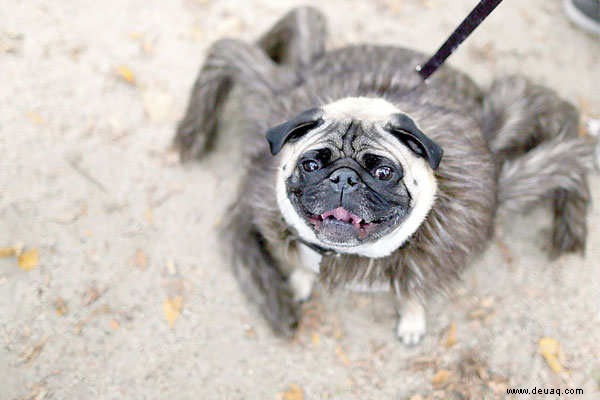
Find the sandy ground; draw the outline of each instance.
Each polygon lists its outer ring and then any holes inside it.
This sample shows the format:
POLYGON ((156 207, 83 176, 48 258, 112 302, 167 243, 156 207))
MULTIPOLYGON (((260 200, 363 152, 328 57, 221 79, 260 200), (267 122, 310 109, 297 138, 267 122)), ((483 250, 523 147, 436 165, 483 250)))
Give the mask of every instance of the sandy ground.
MULTIPOLYGON (((244 302, 213 235, 225 208, 232 198, 239 175, 236 135, 224 135, 215 153, 203 162, 182 166, 167 148, 207 45, 224 35, 252 40, 298 1, 233 1, 65 0, 50 2, 0 0, 0 247, 18 244, 39 250, 40 264, 28 272, 20 268, 14 258, 0 258, 0 399, 358 399, 459 398, 506 398, 505 387, 582 388, 585 394, 560 398, 599 399, 600 376, 600 176, 590 177, 595 205, 589 219, 590 232, 586 259, 571 255, 552 262, 544 254, 550 218, 546 210, 500 223, 497 238, 448 300, 436 299, 429 312, 429 333, 422 345, 407 350, 394 338, 395 315, 387 296, 319 292, 306 307, 306 317, 298 336, 291 342, 275 339, 255 310, 244 302), (540 354, 538 341, 545 336, 558 340, 561 349, 559 361, 567 371, 555 374, 540 354), (181 313, 170 328, 165 313, 165 300, 171 299, 174 318, 181 298, 181 313), (457 343, 447 343, 447 330, 454 323, 457 343)), ((451 60, 485 86, 497 74, 519 72, 550 86, 581 107, 587 117, 600 117, 600 41, 576 29, 564 18, 559 1, 537 0, 528 2, 506 1, 451 60)), ((475 1, 351 1, 307 2, 320 7, 330 19, 332 46, 365 41, 409 46, 430 52, 436 48, 475 1)), ((514 398, 557 398, 527 395, 514 398)))

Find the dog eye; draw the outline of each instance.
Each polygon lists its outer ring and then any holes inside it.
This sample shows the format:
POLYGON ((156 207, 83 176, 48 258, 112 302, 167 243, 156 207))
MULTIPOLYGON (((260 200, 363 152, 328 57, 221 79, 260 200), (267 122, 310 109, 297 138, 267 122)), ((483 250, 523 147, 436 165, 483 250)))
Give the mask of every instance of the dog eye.
POLYGON ((391 178, 392 174, 392 169, 386 166, 382 166, 375 169, 374 173, 373 173, 376 178, 380 180, 388 180, 391 178))
POLYGON ((309 172, 313 172, 319 169, 320 168, 320 164, 317 161, 310 159, 302 162, 302 166, 305 171, 309 172))
POLYGON ((379 162, 380 164, 380 157, 377 156, 372 154, 365 154, 363 157, 363 163, 365 167, 367 170, 371 170, 376 167, 379 162))

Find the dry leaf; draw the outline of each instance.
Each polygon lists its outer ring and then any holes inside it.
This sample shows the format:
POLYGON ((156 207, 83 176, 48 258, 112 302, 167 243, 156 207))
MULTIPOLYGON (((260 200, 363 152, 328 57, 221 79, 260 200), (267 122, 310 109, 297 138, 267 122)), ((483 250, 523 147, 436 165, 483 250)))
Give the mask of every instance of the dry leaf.
POLYGON ((109 323, 111 328, 116 331, 117 330, 120 328, 120 325, 118 321, 114 319, 111 319, 109 323))
POLYGON ((175 297, 166 299, 163 305, 163 310, 170 327, 173 327, 175 322, 179 316, 181 312, 182 306, 182 296, 177 296, 175 297))
POLYGON ((148 262, 147 256, 145 254, 142 250, 138 249, 135 254, 134 257, 133 262, 134 266, 140 269, 145 270, 147 266, 148 262))
POLYGON ((38 250, 34 248, 34 249, 23 251, 18 257, 18 264, 20 268, 26 271, 30 271, 39 265, 39 254, 38 250))
POLYGON ((447 370, 438 370, 431 380, 432 385, 437 389, 441 388, 448 380, 451 374, 451 372, 447 370))
POLYGON ((311 335, 311 340, 314 347, 319 347, 320 343, 320 337, 318 333, 314 332, 311 335))
POLYGON ((46 387, 42 386, 45 382, 40 383, 42 384, 35 384, 31 389, 25 396, 20 398, 20 400, 45 400, 50 398, 46 396, 50 393, 48 393, 48 389, 46 387))
POLYGON ((45 122, 44 118, 38 113, 34 111, 29 111, 27 114, 27 116, 31 121, 37 125, 43 125, 45 122))
POLYGON ((457 343, 457 330, 456 323, 452 322, 445 335, 444 345, 447 349, 452 347, 453 346, 457 343))
POLYGON ((555 372, 558 373, 562 372, 564 369, 559 360, 560 348, 560 343, 555 339, 549 337, 545 337, 539 340, 539 348, 540 352, 545 359, 550 368, 555 372))
POLYGON ((55 302, 54 305, 56 311, 59 316, 63 316, 67 314, 68 312, 68 308, 67 304, 62 297, 58 297, 55 302))
POLYGON ((98 300, 107 290, 107 289, 100 290, 96 287, 95 286, 91 286, 86 289, 86 290, 82 295, 82 303, 84 306, 88 306, 92 304, 98 300))
POLYGON ((39 356, 39 355, 43 349, 47 339, 48 338, 44 337, 34 346, 25 350, 21 355, 21 362, 26 363, 28 363, 32 361, 39 356))
POLYGON ((0 258, 3 258, 12 257, 16 256, 17 252, 15 247, 0 247, 0 258))
POLYGON ((123 65, 116 67, 116 73, 119 78, 128 83, 134 85, 136 84, 136 80, 135 75, 132 70, 128 67, 124 65, 123 65))
POLYGON ((285 392, 281 393, 281 398, 284 400, 303 400, 304 398, 303 391, 300 386, 299 386, 295 384, 291 384, 287 390, 285 392))
POLYGON ((336 354, 345 366, 350 366, 351 363, 349 359, 343 350, 341 346, 338 345, 335 350, 336 354))
POLYGON ((145 212, 145 218, 148 224, 153 224, 153 220, 154 218, 153 213, 153 209, 149 207, 148 207, 145 212))

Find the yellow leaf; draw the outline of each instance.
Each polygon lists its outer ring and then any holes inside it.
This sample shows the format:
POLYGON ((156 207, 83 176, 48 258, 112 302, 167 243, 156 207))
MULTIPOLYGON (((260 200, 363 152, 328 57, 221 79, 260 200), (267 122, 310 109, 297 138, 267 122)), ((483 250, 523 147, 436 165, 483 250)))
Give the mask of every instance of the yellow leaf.
POLYGON ((451 374, 451 372, 447 370, 438 370, 431 380, 432 385, 437 389, 443 386, 448 380, 451 374))
POLYGON ((27 114, 28 118, 34 123, 37 125, 41 125, 45 123, 45 121, 43 117, 38 113, 34 111, 29 111, 27 114))
POLYGON ((342 362, 345 366, 350 366, 351 362, 344 351, 342 347, 338 345, 335 351, 337 355, 342 362))
POLYGON ((304 398, 303 391, 300 386, 299 386, 295 384, 291 384, 288 389, 284 392, 283 391, 282 396, 281 396, 283 400, 303 400, 304 398))
POLYGON ((63 316, 67 314, 68 312, 68 308, 67 304, 62 297, 58 297, 55 302, 54 304, 56 311, 59 316, 63 316))
POLYGON ((153 212, 152 208, 147 208, 145 212, 145 218, 148 224, 153 224, 153 212))
POLYGON ((114 319, 111 319, 109 323, 110 327, 115 331, 117 331, 120 327, 120 325, 118 321, 114 319))
POLYGON ((176 320, 179 316, 181 312, 182 306, 182 296, 177 296, 173 298, 167 298, 163 305, 163 310, 170 327, 173 327, 176 320))
POLYGON ((12 257, 16 256, 17 252, 15 248, 13 247, 0 247, 0 258, 12 257))
POLYGON ((550 368, 556 373, 561 373, 564 369, 559 360, 560 346, 559 342, 555 339, 549 337, 545 337, 539 340, 539 348, 540 352, 545 359, 550 368))
POLYGON ((135 84, 136 82, 135 75, 132 70, 128 67, 124 65, 123 65, 116 67, 116 72, 119 77, 125 81, 130 84, 135 84))
POLYGON ((457 330, 456 323, 452 322, 446 333, 444 343, 445 348, 449 348, 453 346, 457 343, 457 330))
POLYGON ((133 262, 134 266, 142 270, 145 270, 148 264, 148 259, 146 255, 142 250, 138 249, 137 249, 133 259, 133 262))
POLYGON ((313 332, 311 335, 311 339, 314 347, 319 347, 320 343, 320 337, 317 333, 313 332))
POLYGON ((39 254, 37 249, 32 249, 22 252, 18 257, 18 264, 20 268, 26 271, 30 271, 39 265, 39 254))

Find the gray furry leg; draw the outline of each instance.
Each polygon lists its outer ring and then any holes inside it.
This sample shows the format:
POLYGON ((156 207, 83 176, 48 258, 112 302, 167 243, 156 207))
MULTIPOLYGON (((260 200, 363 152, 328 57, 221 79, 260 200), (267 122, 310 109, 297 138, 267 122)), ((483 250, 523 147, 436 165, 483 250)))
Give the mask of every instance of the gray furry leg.
POLYGON ((564 252, 576 252, 583 253, 585 250, 585 242, 587 235, 586 217, 590 200, 590 196, 584 174, 584 180, 581 184, 578 191, 569 191, 562 189, 556 191, 554 197, 554 224, 552 236, 554 256, 564 252))
POLYGON ((564 252, 584 252, 587 233, 586 219, 590 198, 586 176, 593 163, 593 146, 582 138, 565 139, 561 135, 553 140, 542 143, 526 154, 504 163, 499 176, 498 189, 500 205, 509 210, 521 211, 536 203, 546 199, 552 200, 554 209, 553 235, 553 254, 557 255, 564 252))
POLYGON ((326 19, 319 11, 311 7, 300 7, 292 10, 282 18, 264 35, 259 39, 258 44, 276 63, 287 65, 300 70, 310 65, 324 54, 326 38, 326 19))
POLYGON ((269 252, 263 237, 250 220, 250 214, 245 212, 236 205, 233 215, 222 233, 232 255, 234 271, 239 284, 249 300, 257 305, 275 333, 287 337, 292 336, 298 325, 300 317, 300 301, 296 298, 288 279, 279 267, 277 262, 269 252))
POLYGON ((532 83, 520 76, 511 76, 495 80, 483 99, 482 130, 492 152, 502 159, 510 158, 525 153, 544 141, 550 140, 560 135, 568 138, 577 136, 579 116, 574 106, 556 95, 552 90, 532 83))
POLYGON ((219 115, 233 84, 241 84, 258 94, 262 93, 266 96, 273 93, 282 84, 289 83, 289 75, 282 71, 259 47, 236 40, 224 39, 215 43, 210 49, 193 87, 185 115, 178 125, 174 142, 183 160, 201 156, 210 148, 214 141, 217 132, 219 115))
POLYGON ((522 209, 544 199, 551 199, 554 211, 553 234, 553 251, 555 255, 565 252, 583 252, 587 235, 586 218, 589 202, 589 191, 586 176, 593 163, 593 146, 587 139, 578 137, 579 114, 573 105, 562 99, 550 89, 534 84, 519 76, 512 76, 495 81, 486 95, 483 104, 482 127, 490 148, 497 158, 498 165, 502 167, 499 179, 499 198, 501 205, 513 210, 522 209))

